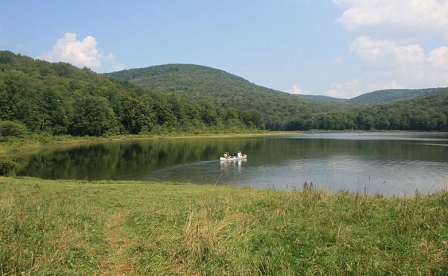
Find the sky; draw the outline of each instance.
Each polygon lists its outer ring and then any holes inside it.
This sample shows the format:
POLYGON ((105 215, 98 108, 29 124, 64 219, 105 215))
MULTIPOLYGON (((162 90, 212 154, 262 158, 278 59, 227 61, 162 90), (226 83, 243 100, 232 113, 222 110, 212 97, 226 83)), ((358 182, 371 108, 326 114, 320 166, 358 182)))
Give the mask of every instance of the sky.
POLYGON ((101 73, 166 64, 196 64, 216 68, 244 78, 258 85, 294 94, 322 95, 348 99, 376 90, 448 87, 448 0, 197 0, 82 0, 72 1, 50 0, 4 0, 0 12, 0 49, 51 62, 67 62, 79 67, 87 67, 96 72, 101 73))

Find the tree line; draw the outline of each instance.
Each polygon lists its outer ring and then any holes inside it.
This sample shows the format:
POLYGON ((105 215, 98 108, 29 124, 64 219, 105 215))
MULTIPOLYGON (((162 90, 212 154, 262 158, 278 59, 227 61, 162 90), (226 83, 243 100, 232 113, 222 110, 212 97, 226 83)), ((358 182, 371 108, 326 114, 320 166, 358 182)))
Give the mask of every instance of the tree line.
POLYGON ((342 110, 338 112, 333 112, 314 114, 306 114, 300 115, 285 124, 284 130, 309 130, 313 129, 330 130, 396 130, 419 131, 448 131, 448 93, 443 94, 421 97, 414 99, 386 104, 355 108, 348 110, 342 110))
POLYGON ((266 129, 273 130, 348 130, 406 130, 443 131, 447 129, 447 123, 446 96, 448 92, 448 88, 436 88, 413 90, 387 90, 368 93, 350 100, 343 101, 329 100, 325 97, 308 99, 256 85, 242 78, 214 68, 189 64, 168 64, 143 68, 126 70, 105 74, 114 78, 128 81, 148 91, 160 91, 169 94, 173 93, 183 95, 194 101, 206 100, 219 107, 234 108, 238 110, 253 109, 257 110, 262 114, 266 129))
POLYGON ((194 102, 182 96, 174 94, 167 95, 156 91, 149 93, 130 83, 116 80, 97 74, 86 68, 80 69, 66 63, 51 63, 15 54, 8 51, 0 51, 0 117, 2 133, 12 134, 11 130, 19 124, 31 132, 38 133, 45 132, 53 135, 94 136, 122 134, 159 133, 174 132, 241 131, 252 129, 264 129, 264 124, 261 114, 255 110, 241 110, 217 107, 206 101, 194 102))
MULTIPOLYGON (((131 78, 127 80, 119 80, 108 76, 97 74, 86 68, 81 69, 66 63, 51 63, 23 56, 7 51, 0 51, 0 136, 18 136, 24 133, 48 133, 52 135, 95 136, 123 134, 157 134, 175 132, 181 133, 228 132, 236 132, 266 129, 276 131, 331 130, 404 130, 427 131, 448 131, 448 93, 441 94, 385 104, 365 105, 305 100, 285 93, 268 91, 235 76, 229 76, 224 72, 214 72, 209 68, 192 68, 201 72, 198 77, 184 75, 185 80, 183 93, 179 93, 181 83, 175 83, 172 78, 153 80, 159 85, 146 89, 130 82, 131 78), (212 84, 205 82, 207 71, 211 71, 214 75, 213 81, 215 88, 209 94, 206 89, 212 84), (233 81, 239 85, 233 85, 228 82, 233 81), (173 86, 169 89, 165 90, 169 85, 173 86), (225 89, 229 89, 231 93, 227 93, 225 89)), ((173 75, 177 70, 186 69, 179 67, 162 67, 166 74, 173 75)), ((139 79, 147 83, 149 79, 139 79)))

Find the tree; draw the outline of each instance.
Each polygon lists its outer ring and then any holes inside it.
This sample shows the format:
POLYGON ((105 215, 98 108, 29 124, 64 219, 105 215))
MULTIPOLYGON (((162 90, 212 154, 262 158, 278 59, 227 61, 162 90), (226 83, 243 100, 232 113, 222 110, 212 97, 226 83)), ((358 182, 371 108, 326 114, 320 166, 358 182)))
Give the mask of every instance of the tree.
POLYGON ((245 110, 240 112, 240 117, 242 122, 247 126, 251 128, 264 129, 265 127, 263 117, 261 113, 257 110, 252 109, 250 110, 245 110))
POLYGON ((114 134, 118 133, 118 125, 113 111, 105 98, 97 96, 85 96, 76 100, 75 105, 75 110, 73 119, 69 129, 70 134, 78 136, 82 136, 86 135, 93 136, 101 136, 105 134, 114 134))
POLYGON ((27 129, 25 125, 21 123, 9 121, 0 121, 0 136, 7 137, 18 137, 22 136, 27 133, 27 129))

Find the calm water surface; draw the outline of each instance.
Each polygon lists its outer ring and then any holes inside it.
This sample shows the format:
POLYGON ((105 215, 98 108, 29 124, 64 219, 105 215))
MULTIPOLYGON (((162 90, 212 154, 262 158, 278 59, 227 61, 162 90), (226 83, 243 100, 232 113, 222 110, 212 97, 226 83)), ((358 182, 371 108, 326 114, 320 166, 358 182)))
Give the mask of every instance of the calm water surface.
POLYGON ((359 192, 371 194, 379 193, 389 196, 404 196, 413 195, 417 190, 424 194, 448 187, 448 133, 324 133, 244 138, 165 139, 125 142, 111 142, 68 149, 56 149, 43 151, 38 154, 26 157, 22 162, 26 165, 19 175, 26 175, 52 179, 78 179, 89 180, 116 179, 154 181, 171 181, 191 183, 245 186, 261 189, 272 189, 283 190, 300 189, 305 181, 319 188, 325 188, 336 191, 343 189, 353 192, 359 192), (222 162, 217 160, 225 151, 234 152, 240 151, 248 155, 247 161, 233 162, 222 162))

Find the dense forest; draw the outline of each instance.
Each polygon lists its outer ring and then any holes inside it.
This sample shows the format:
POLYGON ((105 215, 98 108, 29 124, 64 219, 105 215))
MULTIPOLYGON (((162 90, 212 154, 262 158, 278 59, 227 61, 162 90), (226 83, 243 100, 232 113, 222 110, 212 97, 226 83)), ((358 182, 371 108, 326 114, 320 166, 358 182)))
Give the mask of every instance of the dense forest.
POLYGON ((333 101, 304 99, 296 96, 255 85, 241 78, 217 69, 194 65, 167 65, 123 71, 100 75, 85 67, 81 69, 66 63, 52 63, 34 59, 7 51, 0 51, 0 136, 17 136, 27 132, 34 133, 47 133, 53 135, 94 136, 125 134, 195 133, 214 132, 236 132, 267 129, 273 130, 399 130, 448 131, 448 93, 441 89, 435 94, 426 94, 417 98, 374 105, 358 104, 333 101))
POLYGON ((8 51, 0 51, 0 135, 12 134, 11 129, 24 129, 36 133, 45 132, 53 135, 94 136, 124 134, 183 132, 196 133, 211 131, 240 131, 250 129, 264 129, 261 113, 249 109, 242 111, 231 108, 216 107, 207 101, 194 102, 176 94, 167 95, 154 91, 150 93, 132 84, 103 76, 93 72, 87 68, 80 69, 67 63, 51 63, 15 54, 8 51))
POLYGON ((444 94, 448 92, 448 88, 429 88, 425 89, 393 89, 376 91, 368 93, 363 94, 354 98, 347 100, 351 103, 368 104, 372 105, 377 104, 388 103, 410 99, 412 99, 429 96, 444 94))
POLYGON ((184 64, 171 64, 144 68, 127 70, 106 74, 108 76, 133 83, 149 91, 158 91, 183 95, 195 101, 206 99, 217 106, 234 108, 240 110, 248 108, 256 109, 263 114, 266 129, 275 130, 309 130, 313 129, 328 130, 401 130, 442 131, 447 130, 448 103, 447 105, 448 88, 385 90, 368 93, 352 99, 345 100, 319 96, 309 97, 301 97, 255 85, 246 80, 223 71, 203 66, 184 64))
POLYGON ((127 81, 149 91, 159 91, 163 93, 182 95, 187 97, 194 101, 205 100, 218 107, 229 108, 234 108, 238 110, 245 110, 250 109, 259 111, 263 116, 266 129, 275 130, 282 130, 292 117, 302 114, 312 114, 330 111, 338 112, 349 107, 349 104, 335 104, 331 102, 303 99, 294 95, 270 89, 256 85, 242 78, 217 69, 203 66, 187 64, 170 64, 145 68, 125 70, 104 75, 127 81))

